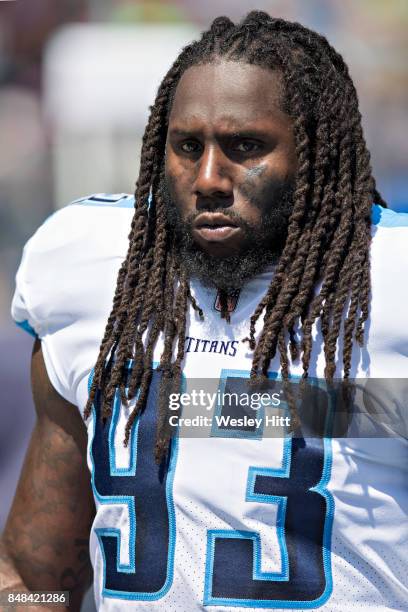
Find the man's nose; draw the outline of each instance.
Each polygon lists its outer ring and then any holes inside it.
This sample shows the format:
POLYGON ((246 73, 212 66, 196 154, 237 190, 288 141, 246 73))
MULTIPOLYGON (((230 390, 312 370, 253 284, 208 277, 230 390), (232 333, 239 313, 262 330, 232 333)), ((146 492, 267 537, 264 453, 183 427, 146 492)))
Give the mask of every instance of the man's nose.
POLYGON ((199 166, 197 175, 194 186, 194 192, 198 197, 209 198, 215 201, 224 199, 230 197, 233 192, 232 182, 227 169, 228 161, 225 157, 222 151, 217 145, 212 146, 207 146, 204 150, 202 156, 198 162, 199 166))

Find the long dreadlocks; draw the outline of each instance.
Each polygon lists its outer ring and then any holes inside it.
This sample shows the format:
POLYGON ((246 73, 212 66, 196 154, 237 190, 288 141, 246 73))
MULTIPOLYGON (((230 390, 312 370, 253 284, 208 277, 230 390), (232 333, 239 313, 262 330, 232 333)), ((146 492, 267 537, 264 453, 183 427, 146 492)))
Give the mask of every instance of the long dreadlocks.
MULTIPOLYGON (((100 348, 84 417, 89 417, 94 400, 101 401, 101 418, 109 417, 117 389, 125 403, 138 396, 127 422, 125 436, 126 445, 135 419, 145 406, 153 371, 152 360, 156 339, 163 332, 164 348, 159 366, 162 376, 155 458, 159 461, 167 454, 171 433, 166 425, 167 395, 163 390, 168 383, 177 391, 180 385, 186 330, 187 303, 204 316, 190 291, 188 279, 177 258, 173 235, 167 227, 165 203, 162 189, 168 119, 177 84, 185 71, 193 65, 209 63, 218 58, 249 63, 280 71, 284 82, 284 109, 292 118, 298 165, 287 239, 270 286, 251 317, 248 343, 254 354, 250 378, 258 381, 266 376, 271 360, 279 352, 283 380, 289 380, 289 356, 302 359, 303 377, 307 378, 312 346, 312 325, 320 317, 324 343, 326 381, 331 381, 336 369, 335 356, 345 311, 343 330, 343 375, 346 380, 350 373, 353 336, 362 345, 364 324, 368 316, 370 289, 370 216, 372 202, 387 206, 376 189, 362 127, 356 91, 344 61, 324 37, 298 24, 274 18, 263 12, 253 10, 237 26, 225 16, 217 18, 199 40, 185 47, 161 83, 143 138, 140 171, 135 194, 136 206, 130 232, 128 252, 119 272, 113 305, 100 348), (262 313, 264 322, 259 338, 255 340, 255 326, 262 313), (300 342, 294 330, 299 321, 301 325, 300 342), (316 294, 317 280, 320 288, 316 294)), ((227 317, 227 296, 221 294, 222 316, 227 317)))

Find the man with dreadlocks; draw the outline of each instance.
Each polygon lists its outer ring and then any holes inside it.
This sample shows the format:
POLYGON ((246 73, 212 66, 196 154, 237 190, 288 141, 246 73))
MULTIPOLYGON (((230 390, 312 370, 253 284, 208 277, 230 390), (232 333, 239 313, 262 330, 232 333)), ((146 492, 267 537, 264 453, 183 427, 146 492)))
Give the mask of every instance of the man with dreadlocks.
MULTIPOLYGON (((398 304, 404 301, 404 284, 393 283, 393 269, 406 263, 401 246, 408 230, 408 217, 388 210, 375 185, 363 133, 356 92, 345 63, 324 37, 298 25, 255 11, 236 25, 225 17, 217 18, 200 40, 185 47, 161 83, 145 132, 135 197, 99 195, 80 200, 53 215, 26 245, 12 308, 15 320, 37 336, 33 357, 33 384, 38 420, 3 539, 2 588, 70 589, 72 610, 77 608, 91 575, 86 553, 89 531, 96 603, 99 610, 159 610, 166 611, 287 609, 368 610, 403 609, 408 600, 406 554, 403 550, 407 442, 402 435, 380 439, 310 436, 301 427, 289 381, 317 379, 330 385, 336 378, 404 378, 407 368, 408 333, 398 304), (280 438, 247 426, 212 423, 208 436, 182 437, 180 420, 190 412, 172 411, 171 398, 192 380, 205 377, 233 392, 248 378, 252 389, 281 381, 292 419, 280 438), (85 421, 95 514, 84 457, 87 447, 85 421), (180 429, 169 427, 172 414, 180 429)), ((389 399, 396 411, 404 408, 401 394, 389 399)), ((218 416, 229 416, 217 403, 218 416)))

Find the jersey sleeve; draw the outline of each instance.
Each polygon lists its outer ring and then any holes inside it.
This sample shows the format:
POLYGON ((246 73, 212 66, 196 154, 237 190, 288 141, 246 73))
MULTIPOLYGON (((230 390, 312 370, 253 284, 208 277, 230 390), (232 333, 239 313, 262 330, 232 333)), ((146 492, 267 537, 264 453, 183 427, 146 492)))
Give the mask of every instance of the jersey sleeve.
POLYGON ((15 289, 11 309, 11 313, 14 320, 17 325, 26 331, 35 338, 40 337, 41 335, 39 322, 34 319, 34 312, 30 305, 30 292, 26 278, 26 264, 30 257, 29 252, 30 241, 24 246, 21 263, 16 275, 15 289))
POLYGON ((76 202, 58 211, 46 220, 25 245, 20 266, 16 276, 16 286, 11 309, 13 320, 21 327, 41 340, 44 359, 50 381, 59 394, 73 404, 77 405, 77 388, 82 379, 89 374, 96 360, 107 318, 111 308, 118 270, 125 255, 133 205, 130 199, 120 195, 121 206, 111 195, 108 200, 93 196, 76 202))

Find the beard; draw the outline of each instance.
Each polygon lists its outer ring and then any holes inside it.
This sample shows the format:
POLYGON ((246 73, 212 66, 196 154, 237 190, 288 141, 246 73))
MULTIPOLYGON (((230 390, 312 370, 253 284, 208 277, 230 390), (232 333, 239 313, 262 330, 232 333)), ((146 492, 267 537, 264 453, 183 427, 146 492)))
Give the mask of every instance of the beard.
POLYGON ((238 290, 253 277, 261 273, 269 266, 277 262, 286 242, 288 222, 293 206, 293 181, 289 180, 278 184, 274 188, 273 207, 265 211, 254 197, 250 199, 246 193, 246 199, 262 210, 261 221, 259 225, 250 224, 238 214, 226 208, 220 207, 216 209, 211 208, 211 212, 220 212, 235 222, 243 231, 242 249, 239 253, 226 257, 216 257, 205 252, 196 242, 193 235, 193 221, 203 210, 190 214, 186 219, 182 218, 179 207, 175 205, 169 189, 168 183, 165 179, 160 182, 159 188, 165 203, 167 223, 174 233, 176 253, 183 268, 189 277, 197 277, 206 287, 215 287, 228 293, 238 290))

